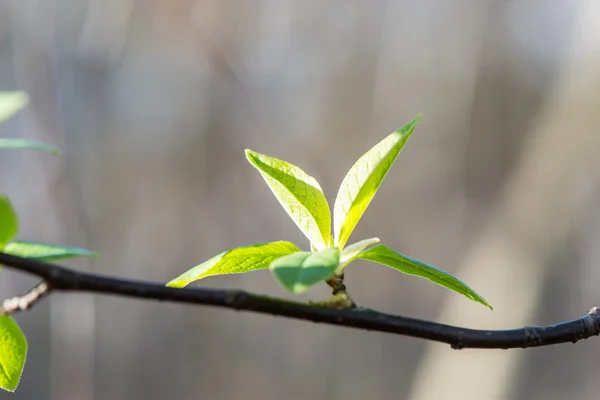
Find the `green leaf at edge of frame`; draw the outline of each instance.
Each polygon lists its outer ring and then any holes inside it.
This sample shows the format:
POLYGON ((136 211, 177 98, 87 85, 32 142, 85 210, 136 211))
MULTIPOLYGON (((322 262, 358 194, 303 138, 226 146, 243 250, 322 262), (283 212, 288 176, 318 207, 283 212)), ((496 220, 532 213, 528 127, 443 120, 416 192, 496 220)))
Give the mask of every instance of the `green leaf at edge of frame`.
POLYGON ((16 213, 11 204, 10 200, 5 195, 0 195, 0 250, 2 250, 6 244, 16 236, 18 232, 18 219, 16 213))
POLYGON ((53 245, 35 242, 25 241, 11 241, 5 245, 3 252, 12 255, 47 262, 62 260, 77 257, 91 257, 98 258, 98 254, 90 251, 74 247, 53 245))
POLYGON ((27 354, 27 341, 23 333, 17 323, 12 317, 5 315, 0 315, 0 388, 14 393, 19 383, 26 360, 27 354))
POLYGON ((28 103, 29 98, 26 92, 14 92, 0 91, 0 123, 1 123, 10 118, 19 111, 25 107, 28 103))
POLYGON ((44 151, 56 156, 60 155, 60 151, 56 148, 52 146, 44 144, 40 142, 22 139, 0 138, 0 149, 14 149, 33 150, 44 151))

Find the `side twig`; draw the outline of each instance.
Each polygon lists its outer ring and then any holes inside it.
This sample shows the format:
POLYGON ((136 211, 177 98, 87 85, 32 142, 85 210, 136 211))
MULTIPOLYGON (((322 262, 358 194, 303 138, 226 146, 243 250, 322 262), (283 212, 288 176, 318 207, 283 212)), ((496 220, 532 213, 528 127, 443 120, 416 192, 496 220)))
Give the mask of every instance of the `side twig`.
POLYGON ((32 306, 44 296, 50 292, 50 287, 46 281, 42 281, 28 292, 24 295, 7 299, 3 301, 0 307, 0 315, 6 315, 15 313, 19 311, 24 311, 28 309, 32 306))
POLYGON ((538 347, 581 340, 600 335, 600 308, 594 307, 585 315, 578 319, 549 326, 531 327, 509 330, 476 330, 446 325, 433 322, 393 315, 359 307, 346 309, 331 308, 257 295, 238 290, 222 290, 191 288, 178 289, 166 287, 162 284, 116 278, 81 272, 57 265, 0 253, 0 264, 24 272, 39 276, 44 281, 27 294, 3 303, 3 309, 6 314, 25 310, 43 297, 49 290, 90 292, 166 301, 197 304, 243 310, 360 329, 398 334, 450 344, 453 349, 474 348, 498 349, 538 347))

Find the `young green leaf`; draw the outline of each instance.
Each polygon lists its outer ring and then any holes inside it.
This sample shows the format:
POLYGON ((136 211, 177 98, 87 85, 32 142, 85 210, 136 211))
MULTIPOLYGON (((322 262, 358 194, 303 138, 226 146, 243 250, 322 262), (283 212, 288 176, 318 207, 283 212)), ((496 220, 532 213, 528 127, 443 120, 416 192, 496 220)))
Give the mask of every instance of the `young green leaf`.
POLYGON ((366 153, 353 165, 343 180, 337 195, 334 206, 334 226, 335 246, 342 249, 380 186, 393 163, 419 122, 421 116, 420 114, 410 122, 389 135, 366 153))
POLYGON ((0 195, 0 250, 2 250, 7 243, 17 235, 18 231, 18 220, 15 212, 9 200, 6 196, 0 195))
POLYGON ((249 272, 254 270, 267 269, 272 261, 283 256, 296 252, 301 250, 295 244, 285 241, 278 241, 264 244, 256 244, 248 246, 231 249, 220 254, 191 269, 166 284, 170 287, 179 288, 184 287, 190 283, 208 276, 249 272))
POLYGON ((308 252, 298 252, 276 259, 271 263, 270 268, 277 279, 286 289, 296 294, 304 292, 311 286, 328 279, 334 274, 339 263, 340 253, 339 249, 335 248, 330 248, 316 253, 308 252))
POLYGON ((483 298, 467 285, 455 277, 446 272, 414 259, 405 256, 383 245, 378 245, 370 249, 364 251, 358 255, 358 258, 377 263, 390 267, 403 273, 428 279, 432 282, 463 295, 471 300, 478 302, 491 309, 491 305, 483 298))
POLYGON ((0 149, 12 148, 13 149, 23 149, 44 151, 50 153, 54 155, 58 155, 61 153, 57 148, 35 141, 19 139, 4 139, 0 138, 0 149))
POLYGON ((9 118, 17 112, 26 106, 28 102, 28 95, 24 92, 0 92, 0 123, 9 118))
POLYGON ((25 364, 27 353, 27 342, 25 337, 17 323, 10 316, 0 315, 0 388, 13 392, 17 387, 25 364))
POLYGON ((318 251, 329 247, 330 241, 331 219, 330 210, 321 188, 316 179, 306 173, 298 167, 281 160, 266 156, 247 149, 246 156, 248 160, 260 173, 280 203, 289 215, 318 251))
POLYGON ((341 273, 346 266, 357 258, 358 255, 369 246, 379 243, 380 240, 377 238, 368 238, 370 239, 365 239, 348 246, 344 248, 340 255, 340 260, 338 268, 336 272, 341 273))
POLYGON ((14 241, 7 243, 3 250, 4 253, 31 259, 48 262, 61 260, 76 257, 98 257, 97 253, 91 252, 86 250, 73 247, 51 245, 47 244, 24 241, 14 241))

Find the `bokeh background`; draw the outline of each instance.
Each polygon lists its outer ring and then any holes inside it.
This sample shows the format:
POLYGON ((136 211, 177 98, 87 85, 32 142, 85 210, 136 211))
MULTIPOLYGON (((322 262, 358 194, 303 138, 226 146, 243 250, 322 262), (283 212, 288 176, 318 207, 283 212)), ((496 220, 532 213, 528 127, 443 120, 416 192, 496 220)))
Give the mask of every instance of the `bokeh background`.
MULTIPOLYGON (((28 91, 31 106, 0 127, 0 136, 40 140, 63 149, 61 158, 33 152, 3 152, 0 161, 0 184, 13 200, 21 218, 20 238, 84 247, 101 253, 101 259, 69 261, 70 266, 99 273, 164 282, 228 247, 284 239, 309 246, 243 155, 246 147, 293 162, 318 179, 331 202, 346 171, 363 152, 420 112, 425 116, 353 235, 353 239, 376 236, 397 250, 457 274, 494 305, 494 312, 428 282, 359 261, 346 271, 349 291, 359 304, 398 314, 478 328, 509 328, 557 322, 581 316, 599 302, 600 253, 600 3, 596 0, 375 0, 143 0, 16 0, 0 2, 0 88, 28 91)), ((339 328, 234 311, 81 294, 55 295, 17 318, 31 342, 28 363, 16 394, 0 393, 0 399, 439 399, 598 399, 598 340, 522 351, 459 351, 413 338, 339 328)), ((235 288, 287 297, 267 271, 201 281, 205 287, 235 288)), ((0 272, 0 295, 6 297, 24 292, 37 280, 5 269, 0 272)), ((321 300, 330 294, 325 284, 303 298, 321 300)))

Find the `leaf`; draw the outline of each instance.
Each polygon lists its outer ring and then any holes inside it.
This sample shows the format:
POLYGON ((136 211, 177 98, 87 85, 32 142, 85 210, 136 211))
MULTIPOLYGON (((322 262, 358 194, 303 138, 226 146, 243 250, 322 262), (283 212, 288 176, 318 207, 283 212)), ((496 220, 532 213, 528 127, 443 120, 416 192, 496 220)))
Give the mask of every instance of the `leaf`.
POLYGON ((259 171, 277 199, 289 215, 318 251, 329 247, 330 241, 331 219, 330 210, 321 188, 316 179, 306 173, 298 167, 283 161, 246 149, 246 156, 249 162, 259 171))
POLYGON ((4 253, 26 258, 35 259, 35 260, 48 262, 61 260, 76 257, 98 257, 98 254, 90 251, 73 247, 51 245, 47 244, 23 241, 13 241, 8 243, 7 243, 3 250, 4 253))
POLYGON ((0 149, 5 148, 36 150, 44 151, 50 153, 54 155, 58 155, 61 153, 57 148, 35 141, 19 139, 0 139, 0 149))
POLYGON ((369 246, 380 242, 379 238, 368 238, 370 239, 365 239, 348 246, 344 248, 340 255, 340 261, 337 272, 341 273, 346 266, 357 258, 358 255, 369 246))
POLYGON ((17 235, 18 231, 18 220, 15 212, 9 200, 6 196, 0 195, 0 250, 2 250, 7 243, 17 235))
POLYGON ((13 392, 17 387, 19 383, 26 359, 27 353, 27 342, 25 336, 16 322, 10 316, 0 315, 0 388, 13 392))
POLYGON ((455 277, 444 271, 414 259, 405 256, 383 245, 378 245, 359 254, 357 258, 363 259, 384 265, 406 274, 425 278, 434 283, 456 292, 472 300, 480 303, 491 309, 491 305, 483 298, 467 285, 455 277))
POLYGON ((272 261, 280 257, 296 252, 301 250, 295 244, 285 241, 278 241, 264 244, 256 244, 248 246, 231 249, 220 254, 191 269, 166 284, 170 287, 181 288, 192 282, 209 276, 218 275, 242 273, 263 269, 267 269, 272 261))
POLYGON ((28 95, 24 92, 0 92, 0 123, 8 119, 12 116, 17 112, 26 106, 28 102, 28 95))
POLYGON ((277 279, 286 289, 296 294, 304 292, 311 286, 328 279, 334 274, 339 264, 340 252, 338 248, 330 248, 316 253, 308 252, 297 252, 277 259, 271 263, 270 268, 277 279))
POLYGON ((410 122, 389 135, 366 153, 352 166, 342 182, 334 204, 334 226, 335 246, 342 249, 376 193, 393 163, 419 122, 421 115, 419 114, 410 122))

